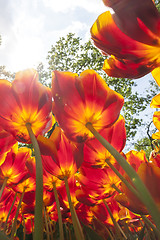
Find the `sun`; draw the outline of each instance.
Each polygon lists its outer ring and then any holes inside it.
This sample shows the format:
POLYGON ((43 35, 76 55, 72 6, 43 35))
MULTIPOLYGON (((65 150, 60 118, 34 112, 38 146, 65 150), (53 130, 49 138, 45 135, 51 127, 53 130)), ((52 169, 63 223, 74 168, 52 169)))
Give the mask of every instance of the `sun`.
POLYGON ((23 38, 19 39, 15 47, 12 51, 12 53, 10 57, 11 67, 14 71, 17 71, 28 68, 37 67, 39 62, 41 62, 43 58, 43 54, 42 53, 43 49, 43 45, 41 41, 36 37, 26 37, 28 38, 23 38))

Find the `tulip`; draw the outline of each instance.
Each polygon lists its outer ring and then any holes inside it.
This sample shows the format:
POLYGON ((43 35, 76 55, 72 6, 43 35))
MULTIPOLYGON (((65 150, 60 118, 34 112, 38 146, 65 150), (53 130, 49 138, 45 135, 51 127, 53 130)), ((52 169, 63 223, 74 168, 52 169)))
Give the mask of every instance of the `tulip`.
POLYGON ((95 71, 91 70, 86 70, 79 75, 68 72, 64 72, 54 71, 52 79, 52 94, 54 100, 52 110, 54 114, 56 119, 61 127, 64 131, 67 137, 73 141, 79 142, 83 142, 88 138, 93 137, 92 133, 87 129, 86 124, 89 122, 99 131, 105 128, 113 125, 118 118, 121 109, 124 101, 122 96, 109 88, 105 82, 95 71))
POLYGON ((113 77, 134 78, 138 78, 143 76, 160 66, 159 50, 160 42, 159 36, 160 36, 159 26, 160 20, 160 15, 154 4, 152 0, 145 0, 140 2, 137 0, 103 0, 104 4, 114 10, 114 13, 112 14, 108 11, 101 14, 93 25, 91 29, 91 36, 95 45, 106 55, 110 54, 110 58, 105 60, 104 64, 103 69, 108 75, 113 77))

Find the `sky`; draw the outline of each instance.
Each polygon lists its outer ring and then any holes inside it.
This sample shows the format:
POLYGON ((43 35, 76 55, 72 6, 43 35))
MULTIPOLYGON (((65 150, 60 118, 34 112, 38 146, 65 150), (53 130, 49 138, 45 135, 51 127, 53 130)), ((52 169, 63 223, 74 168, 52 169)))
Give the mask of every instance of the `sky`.
POLYGON ((14 72, 32 67, 37 67, 38 63, 43 62, 45 63, 48 52, 60 37, 65 36, 70 32, 74 33, 85 41, 89 40, 90 36, 90 28, 100 14, 107 10, 102 1, 102 0, 51 0, 0 0, 0 34, 2 37, 2 44, 0 47, 0 66, 5 65, 7 70, 14 72))

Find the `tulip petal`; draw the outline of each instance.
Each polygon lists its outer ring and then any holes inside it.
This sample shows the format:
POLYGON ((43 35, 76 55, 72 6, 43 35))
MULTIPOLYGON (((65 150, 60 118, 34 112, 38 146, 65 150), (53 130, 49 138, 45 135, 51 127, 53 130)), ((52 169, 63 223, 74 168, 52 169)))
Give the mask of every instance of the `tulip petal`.
POLYGON ((153 45, 154 41, 156 42, 156 38, 154 39, 149 35, 150 31, 156 35, 160 35, 160 31, 159 27, 160 23, 160 15, 155 5, 152 0, 138 1, 140 0, 129 1, 131 0, 103 0, 104 4, 109 7, 111 7, 114 11, 114 20, 117 25, 120 29, 123 32, 130 37, 137 40, 138 41, 148 44, 153 45), (143 27, 138 21, 143 22, 143 27), (144 24, 146 26, 147 30, 144 28, 144 24))
POLYGON ((149 191, 151 195, 157 204, 160 206, 160 184, 159 186, 160 178, 160 168, 156 166, 153 163, 147 162, 143 163, 142 163, 139 168, 137 173, 145 184, 149 191))
POLYGON ((44 168, 47 171, 60 179, 64 179, 64 176, 70 177, 75 174, 77 170, 80 166, 83 160, 83 144, 78 145, 69 141, 62 131, 59 127, 56 127, 53 132, 49 139, 46 138, 42 136, 38 136, 38 138, 37 138, 41 152, 42 156, 42 160, 44 168))
POLYGON ((102 68, 107 74, 109 76, 121 78, 129 78, 133 79, 141 77, 153 70, 155 66, 153 65, 155 64, 148 64, 148 59, 143 59, 143 61, 141 62, 135 63, 134 61, 123 59, 122 60, 117 58, 112 55, 110 58, 105 60, 102 68))
MULTIPOLYGON (((93 139, 88 140, 84 146, 84 162, 88 163, 92 165, 97 165, 105 166, 106 164, 105 160, 108 158, 113 165, 115 163, 115 159, 112 156, 106 149, 106 148, 102 146, 102 145, 97 139, 93 138, 93 139)), ((121 152, 125 146, 126 138, 125 122, 123 117, 121 115, 117 121, 116 121, 114 125, 108 128, 106 128, 100 131, 101 136, 102 136, 119 152, 121 152)))
POLYGON ((150 106, 153 108, 160 108, 160 94, 157 95, 152 98, 152 100, 150 106))
POLYGON ((148 212, 144 206, 137 200, 139 199, 136 199, 136 203, 135 205, 135 201, 130 198, 128 199, 126 195, 124 194, 120 194, 116 196, 115 199, 115 200, 123 206, 130 210, 131 211, 135 213, 143 215, 148 214, 148 212))
POLYGON ((160 130, 160 111, 155 111, 157 112, 154 112, 153 118, 153 122, 157 129, 160 130))
POLYGON ((156 68, 152 71, 152 76, 153 76, 155 80, 159 87, 160 85, 160 67, 156 68))

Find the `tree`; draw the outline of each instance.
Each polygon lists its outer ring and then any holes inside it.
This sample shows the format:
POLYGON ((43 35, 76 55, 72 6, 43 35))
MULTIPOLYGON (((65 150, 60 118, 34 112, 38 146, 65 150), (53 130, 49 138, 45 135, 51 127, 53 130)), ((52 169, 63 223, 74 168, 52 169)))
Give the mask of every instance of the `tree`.
POLYGON ((158 9, 159 11, 160 9, 160 0, 155 0, 155 4, 158 9))
POLYGON ((153 143, 152 140, 153 142, 152 134, 156 132, 156 129, 154 125, 153 126, 153 121, 152 121, 146 126, 147 128, 147 136, 144 135, 143 138, 142 138, 138 140, 137 141, 134 146, 134 148, 138 151, 143 150, 145 153, 147 158, 149 159, 151 151, 154 149, 153 143), (151 128, 152 126, 152 130, 151 128))
POLYGON ((14 79, 15 74, 10 72, 11 71, 7 71, 5 66, 0 66, 0 79, 5 79, 11 81, 14 79))
POLYGON ((47 71, 46 71, 44 66, 43 63, 39 63, 39 64, 36 69, 39 75, 39 80, 43 85, 51 87, 51 73, 50 73, 47 71))
POLYGON ((150 154, 152 150, 150 139, 147 137, 145 137, 143 138, 139 140, 138 140, 134 147, 137 151, 145 150, 144 151, 145 153, 147 158, 149 159, 150 154))
POLYGON ((51 50, 48 53, 47 60, 48 58, 49 69, 50 75, 53 70, 65 71, 69 71, 74 72, 79 74, 86 69, 93 69, 98 72, 110 87, 124 96, 125 100, 124 106, 122 112, 125 118, 126 122, 126 126, 127 136, 129 140, 133 139, 136 134, 137 128, 144 125, 144 120, 138 116, 143 111, 144 111, 157 91, 153 80, 151 80, 152 92, 147 92, 145 96, 144 96, 136 91, 134 93, 133 88, 137 85, 135 80, 122 78, 121 79, 108 77, 102 69, 103 63, 107 56, 102 55, 98 49, 94 46, 90 40, 84 43, 80 37, 75 37, 76 34, 70 33, 65 37, 63 37, 58 40, 54 46, 51 46, 51 50))

